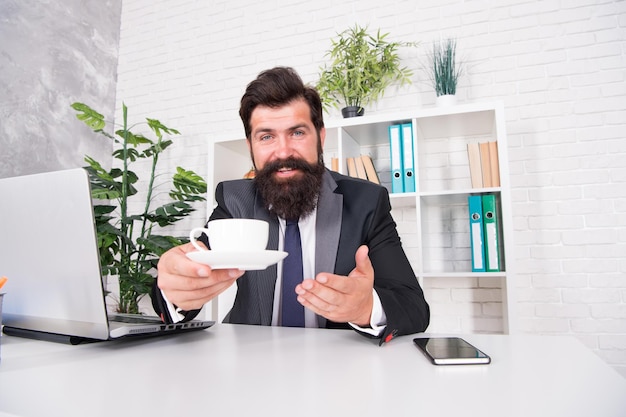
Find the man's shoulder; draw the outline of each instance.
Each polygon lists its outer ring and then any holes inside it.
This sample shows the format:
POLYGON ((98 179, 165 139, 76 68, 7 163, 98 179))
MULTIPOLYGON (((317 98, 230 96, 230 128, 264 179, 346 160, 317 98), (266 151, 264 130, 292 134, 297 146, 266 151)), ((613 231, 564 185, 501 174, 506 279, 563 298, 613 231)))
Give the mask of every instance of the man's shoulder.
POLYGON ((255 188, 255 182, 251 179, 235 179, 233 180, 228 180, 222 181, 217 185, 229 191, 236 190, 251 190, 255 188))
POLYGON ((215 196, 219 207, 228 213, 228 217, 247 217, 251 216, 255 208, 256 191, 255 182, 250 179, 238 179, 219 182, 216 188, 215 196))
POLYGON ((251 179, 236 179, 234 180, 228 180, 218 183, 216 190, 216 196, 219 200, 221 195, 228 202, 235 202, 244 200, 248 200, 256 195, 256 183, 251 179))

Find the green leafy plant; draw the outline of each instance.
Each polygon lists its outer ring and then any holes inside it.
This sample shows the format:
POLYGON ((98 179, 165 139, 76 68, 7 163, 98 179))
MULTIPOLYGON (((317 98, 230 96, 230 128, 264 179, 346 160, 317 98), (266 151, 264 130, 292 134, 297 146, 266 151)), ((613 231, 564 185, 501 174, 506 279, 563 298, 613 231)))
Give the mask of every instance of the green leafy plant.
POLYGON ((389 33, 381 33, 379 29, 374 36, 368 32, 368 27, 355 26, 337 34, 336 38, 331 40, 332 44, 326 55, 331 60, 330 64, 320 68, 319 80, 316 86, 326 111, 332 106, 337 108, 341 105, 361 107, 377 100, 383 96, 385 89, 397 81, 401 85, 411 83, 412 71, 402 64, 397 50, 403 46, 417 46, 417 42, 392 42, 387 40, 389 33))
POLYGON ((117 312, 138 313, 140 300, 151 291, 158 258, 167 250, 188 240, 184 238, 158 234, 157 230, 175 223, 195 211, 193 202, 204 201, 207 188, 205 180, 193 172, 179 167, 173 176, 169 196, 172 201, 152 209, 152 203, 158 189, 165 184, 157 184, 158 177, 156 169, 160 155, 174 142, 163 135, 179 135, 178 131, 163 125, 159 120, 146 118, 147 125, 156 136, 156 140, 149 139, 141 134, 132 132, 136 125, 128 127, 128 108, 123 104, 123 126, 112 135, 103 130, 105 126, 104 116, 85 104, 76 102, 70 106, 77 112, 76 116, 95 132, 114 142, 112 156, 122 167, 113 167, 109 172, 97 161, 89 156, 85 156, 94 200, 106 201, 102 204, 94 204, 94 210, 102 272, 106 275, 118 275, 120 291, 117 312), (139 179, 136 173, 130 170, 130 164, 143 159, 151 160, 151 168, 142 212, 134 214, 129 213, 128 204, 130 198, 137 195, 136 185, 139 179))
POLYGON ((447 40, 433 44, 432 54, 430 56, 430 71, 432 84, 437 96, 448 95, 452 95, 456 94, 457 83, 462 71, 461 65, 457 65, 456 48, 456 40, 452 39, 447 40))

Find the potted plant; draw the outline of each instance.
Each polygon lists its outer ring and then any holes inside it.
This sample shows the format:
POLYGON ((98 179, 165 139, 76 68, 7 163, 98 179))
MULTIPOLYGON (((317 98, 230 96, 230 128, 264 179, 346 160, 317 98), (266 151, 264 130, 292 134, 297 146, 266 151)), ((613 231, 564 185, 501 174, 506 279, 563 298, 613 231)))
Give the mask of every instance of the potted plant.
POLYGON ((368 28, 356 25, 337 34, 336 38, 331 40, 332 45, 326 54, 330 59, 330 64, 320 68, 320 75, 316 88, 320 94, 326 111, 331 106, 338 108, 341 104, 345 106, 342 110, 343 117, 360 116, 364 114, 363 106, 375 101, 383 95, 386 88, 396 81, 401 85, 411 83, 412 70, 402 65, 398 53, 398 49, 403 46, 417 46, 415 42, 391 42, 387 40, 388 33, 381 33, 379 29, 375 35, 368 33, 368 28))
POLYGON ((133 133, 127 123, 127 107, 123 104, 123 126, 112 135, 104 131, 105 123, 103 115, 82 103, 73 103, 71 107, 77 111, 76 117, 95 131, 114 143, 112 157, 120 161, 121 168, 115 167, 108 171, 98 162, 89 156, 85 157, 92 190, 92 197, 104 203, 94 205, 94 211, 102 273, 106 275, 117 275, 119 280, 119 297, 117 311, 123 313, 138 313, 140 300, 151 290, 159 256, 169 249, 186 241, 186 238, 157 234, 158 229, 175 223, 195 211, 192 203, 205 200, 207 185, 203 178, 192 172, 179 167, 172 178, 172 188, 169 193, 171 201, 156 208, 152 207, 155 190, 164 184, 157 184, 159 176, 156 169, 160 155, 172 144, 172 140, 164 138, 164 134, 170 135, 179 134, 177 130, 169 128, 157 120, 146 118, 147 125, 156 136, 156 141, 137 133, 133 133), (131 164, 142 159, 150 160, 151 168, 142 211, 134 214, 129 213, 128 205, 130 198, 138 194, 135 186, 138 181, 138 175, 129 169, 131 164))
POLYGON ((447 39, 447 40, 433 44, 432 54, 429 57, 430 77, 432 84, 437 96, 437 103, 442 105, 455 103, 455 97, 458 80, 462 72, 462 67, 457 65, 456 54, 456 39, 447 39))

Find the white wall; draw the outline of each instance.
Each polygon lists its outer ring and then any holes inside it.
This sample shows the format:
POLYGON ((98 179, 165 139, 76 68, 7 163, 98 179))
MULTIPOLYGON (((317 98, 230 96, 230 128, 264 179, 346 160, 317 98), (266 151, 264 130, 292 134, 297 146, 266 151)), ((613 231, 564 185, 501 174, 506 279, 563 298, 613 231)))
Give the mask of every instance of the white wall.
MULTIPOLYGON (((178 164, 204 174, 207 170, 207 142, 216 138, 243 137, 237 104, 245 87, 261 70, 277 65, 295 66, 305 81, 314 83, 333 34, 357 23, 390 32, 393 39, 422 41, 422 48, 401 51, 408 65, 416 69, 413 86, 390 92, 376 106, 366 109, 369 114, 434 104, 435 95, 419 70, 432 40, 455 35, 467 69, 458 92, 460 102, 502 100, 506 111, 513 202, 517 307, 520 330, 529 333, 575 335, 626 377, 626 2, 605 0, 541 1, 508 0, 374 1, 209 1, 123 0, 117 99, 128 104, 132 117, 154 117, 183 133, 167 162, 172 170, 178 164)), ((463 289, 425 287, 437 321, 458 305, 463 309, 477 307, 477 320, 489 319, 490 299, 479 305, 465 302, 463 289)), ((204 221, 204 212, 180 226, 181 234, 204 221)), ((440 320, 436 330, 458 329, 458 322, 440 320)), ((477 331, 490 331, 488 323, 468 327, 477 331)))

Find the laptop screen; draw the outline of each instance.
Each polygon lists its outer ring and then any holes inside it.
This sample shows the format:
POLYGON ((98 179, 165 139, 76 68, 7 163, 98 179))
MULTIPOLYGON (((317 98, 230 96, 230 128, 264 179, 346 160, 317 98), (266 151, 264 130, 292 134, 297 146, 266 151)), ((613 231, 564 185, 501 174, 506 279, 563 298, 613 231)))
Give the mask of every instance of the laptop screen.
POLYGON ((1 179, 0 180, 0 274, 10 278, 4 287, 3 324, 20 328, 106 340, 109 334, 88 176, 83 168, 1 179))

